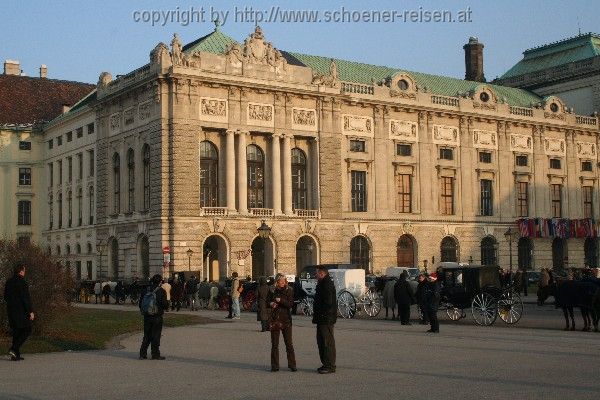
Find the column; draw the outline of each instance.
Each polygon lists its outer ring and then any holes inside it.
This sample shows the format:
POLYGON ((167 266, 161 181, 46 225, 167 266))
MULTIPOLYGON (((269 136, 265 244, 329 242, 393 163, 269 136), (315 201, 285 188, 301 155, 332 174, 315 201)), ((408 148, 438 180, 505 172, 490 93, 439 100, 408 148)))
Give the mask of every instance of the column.
POLYGON ((247 214, 248 211, 247 206, 247 175, 246 152, 246 137, 250 133, 245 131, 238 131, 238 160, 237 166, 238 200, 238 212, 241 214, 247 214))
POLYGON ((226 205, 229 212, 235 211, 236 202, 235 199, 235 179, 236 175, 235 170, 236 169, 235 162, 235 149, 234 145, 235 141, 235 130, 226 130, 226 160, 225 164, 226 170, 226 205))
POLYGON ((281 171, 280 140, 281 134, 273 134, 271 138, 271 157, 272 163, 271 167, 272 185, 272 197, 271 206, 273 210, 274 215, 281 215, 281 171))
POLYGON ((312 167, 311 186, 311 194, 312 196, 310 208, 314 210, 318 210, 320 214, 320 173, 319 142, 317 138, 310 139, 310 163, 312 167))
POLYGON ((291 136, 286 133, 283 137, 283 161, 282 165, 283 171, 283 210, 284 214, 289 215, 293 215, 292 202, 292 189, 291 166, 291 136))

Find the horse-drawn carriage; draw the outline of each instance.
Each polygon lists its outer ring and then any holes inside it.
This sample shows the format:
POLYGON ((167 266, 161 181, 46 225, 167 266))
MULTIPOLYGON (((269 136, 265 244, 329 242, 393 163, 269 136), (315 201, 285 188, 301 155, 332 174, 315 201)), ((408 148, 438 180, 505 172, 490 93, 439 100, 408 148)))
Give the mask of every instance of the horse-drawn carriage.
POLYGON ((498 316, 507 324, 513 324, 519 321, 523 313, 523 306, 520 296, 509 287, 503 288, 500 283, 498 268, 485 266, 468 265, 457 263, 441 263, 437 273, 440 286, 440 310, 445 310, 449 318, 455 321, 466 317, 465 309, 470 307, 473 319, 477 324, 487 326, 493 324, 498 316))
MULTIPOLYGON (((381 309, 381 301, 379 295, 375 289, 366 286, 365 281, 365 271, 362 269, 353 268, 349 265, 337 265, 334 267, 329 267, 328 270, 336 288, 338 308, 338 314, 344 318, 353 318, 362 309, 368 316, 373 317, 377 316, 381 309)), ((295 288, 295 300, 299 303, 297 309, 306 315, 312 315, 312 306, 317 284, 316 273, 317 266, 307 266, 302 271, 296 281, 295 288)))

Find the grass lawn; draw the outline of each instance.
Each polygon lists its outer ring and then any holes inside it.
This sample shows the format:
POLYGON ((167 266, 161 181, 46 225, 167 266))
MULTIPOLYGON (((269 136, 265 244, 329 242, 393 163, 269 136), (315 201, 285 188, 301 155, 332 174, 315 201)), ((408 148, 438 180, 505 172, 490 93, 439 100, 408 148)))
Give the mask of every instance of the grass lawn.
MULTIPOLYGON (((104 349, 107 343, 114 337, 127 333, 143 330, 143 320, 139 312, 130 312, 110 310, 77 308, 73 307, 70 312, 53 323, 46 333, 40 336, 31 336, 21 348, 22 353, 30 353, 51 352, 73 350, 95 350, 104 349)), ((193 315, 166 313, 164 317, 164 327, 171 327, 198 324, 209 323, 209 319, 193 315)), ((0 352, 8 351, 12 338, 0 335, 0 352)))

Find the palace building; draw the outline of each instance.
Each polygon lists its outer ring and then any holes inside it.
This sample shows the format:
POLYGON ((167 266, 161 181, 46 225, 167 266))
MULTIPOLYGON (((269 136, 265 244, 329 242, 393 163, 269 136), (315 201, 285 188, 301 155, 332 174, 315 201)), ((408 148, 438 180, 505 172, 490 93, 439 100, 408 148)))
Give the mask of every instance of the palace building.
POLYGON ((576 115, 559 96, 541 96, 529 90, 486 83, 483 71, 483 45, 474 37, 464 46, 468 81, 393 68, 278 50, 258 26, 242 43, 226 35, 219 29, 184 46, 178 35, 151 50, 148 64, 115 79, 106 71, 100 75, 96 89, 43 128, 43 162, 50 180, 39 194, 48 210, 41 241, 54 253, 77 265, 78 276, 123 278, 178 271, 197 271, 210 280, 222 279, 233 271, 254 277, 281 272, 295 274, 305 265, 321 263, 352 263, 371 273, 383 273, 388 266, 418 266, 431 271, 439 261, 457 261, 516 268, 598 265, 598 254, 598 118, 576 115))

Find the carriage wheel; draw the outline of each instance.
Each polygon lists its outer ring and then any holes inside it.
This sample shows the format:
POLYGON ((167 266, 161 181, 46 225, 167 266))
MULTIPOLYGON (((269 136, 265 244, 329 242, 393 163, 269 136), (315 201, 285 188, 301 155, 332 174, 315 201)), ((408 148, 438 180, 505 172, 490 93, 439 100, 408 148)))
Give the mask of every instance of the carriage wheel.
POLYGON ((485 292, 481 292, 475 296, 472 302, 472 314, 474 319, 476 323, 480 325, 487 326, 492 325, 495 321, 497 317, 498 313, 498 308, 496 299, 490 294, 485 292))
POLYGON ((314 301, 313 298, 309 297, 304 297, 300 302, 299 306, 302 314, 306 316, 312 316, 313 314, 313 305, 314 301))
POLYGON ((371 317, 376 317, 381 310, 381 299, 377 292, 369 289, 364 296, 362 300, 364 310, 367 315, 371 317))
POLYGON ((448 306, 450 307, 446 308, 446 313, 450 320, 454 321, 458 321, 459 320, 465 316, 464 310, 456 307, 448 306))
POLYGON ((514 324, 518 322, 523 314, 523 304, 520 296, 516 293, 510 290, 503 292, 498 302, 498 314, 503 321, 508 324, 514 324))
POLYGON ((356 301, 354 297, 349 291, 343 290, 338 296, 337 301, 338 299, 338 309, 339 315, 343 318, 347 319, 352 318, 356 315, 357 309, 356 301))

